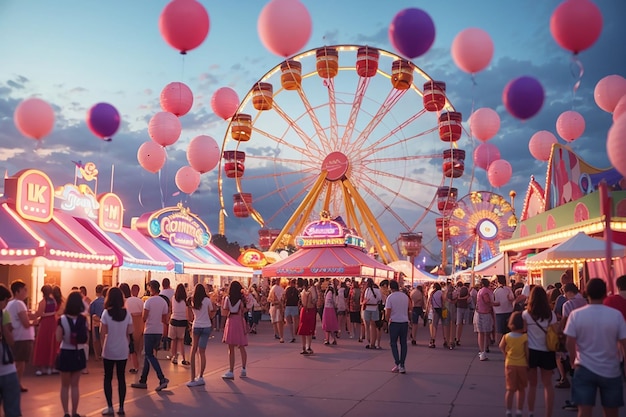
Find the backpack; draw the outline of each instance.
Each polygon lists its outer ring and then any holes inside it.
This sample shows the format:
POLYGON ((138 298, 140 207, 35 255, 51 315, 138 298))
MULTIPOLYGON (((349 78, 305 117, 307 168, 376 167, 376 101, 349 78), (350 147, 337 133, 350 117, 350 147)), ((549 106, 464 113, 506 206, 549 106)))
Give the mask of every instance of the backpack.
POLYGON ((88 337, 86 323, 86 319, 84 315, 80 314, 76 317, 76 321, 74 324, 69 317, 65 316, 70 328, 70 344, 76 345, 81 344, 87 343, 88 337))

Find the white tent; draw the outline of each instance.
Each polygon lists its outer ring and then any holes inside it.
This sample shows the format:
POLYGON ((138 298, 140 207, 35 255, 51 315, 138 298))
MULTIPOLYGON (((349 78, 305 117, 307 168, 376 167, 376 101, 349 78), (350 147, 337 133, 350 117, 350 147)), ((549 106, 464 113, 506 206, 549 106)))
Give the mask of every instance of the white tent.
POLYGON ((408 261, 404 260, 399 261, 394 261, 389 263, 388 266, 393 268, 396 272, 400 272, 404 274, 406 283, 410 282, 411 284, 428 282, 431 281, 437 281, 441 279, 439 276, 431 274, 425 271, 421 270, 417 268, 408 261))
POLYGON ((492 258, 473 267, 475 268, 470 268, 461 271, 457 271, 454 275, 455 277, 465 275, 471 275, 472 272, 479 275, 489 276, 498 274, 502 275, 506 275, 504 258, 504 254, 500 253, 492 258))
MULTIPOLYGON (((566 261, 575 262, 582 262, 588 260, 601 260, 606 258, 606 243, 604 240, 591 237, 580 231, 579 233, 565 241, 550 248, 545 250, 538 254, 527 258, 526 264, 529 266, 540 264, 557 263, 566 261)), ((611 243, 612 253, 612 259, 626 257, 626 246, 615 243, 611 243)))

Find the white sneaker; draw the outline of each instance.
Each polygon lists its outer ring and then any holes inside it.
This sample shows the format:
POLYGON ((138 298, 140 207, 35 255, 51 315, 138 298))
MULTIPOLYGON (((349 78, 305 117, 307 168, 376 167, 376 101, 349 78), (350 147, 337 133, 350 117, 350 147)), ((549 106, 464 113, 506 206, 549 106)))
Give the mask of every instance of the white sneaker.
POLYGON ((240 373, 240 377, 243 378, 247 377, 247 372, 245 368, 242 368, 240 373))
POLYGON ((480 352, 479 355, 479 359, 480 361, 484 361, 488 360, 488 359, 485 352, 480 352))
POLYGON ((232 380, 234 379, 234 375, 232 371, 227 371, 226 373, 222 375, 222 377, 223 379, 232 380))
POLYGON ((205 381, 204 381, 203 377, 198 377, 198 378, 192 381, 190 381, 185 385, 188 387, 192 387, 201 386, 205 385, 205 381))
POLYGON ((103 409, 101 414, 104 415, 114 415, 114 409, 112 407, 108 407, 103 409))
POLYGON ((404 366, 400 366, 398 367, 399 373, 404 374, 406 373, 405 367, 404 366))

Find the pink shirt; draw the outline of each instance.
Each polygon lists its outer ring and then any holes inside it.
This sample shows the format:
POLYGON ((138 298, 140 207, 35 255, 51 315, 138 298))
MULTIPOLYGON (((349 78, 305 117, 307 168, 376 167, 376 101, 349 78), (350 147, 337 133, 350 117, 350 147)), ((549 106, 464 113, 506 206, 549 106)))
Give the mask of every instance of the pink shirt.
POLYGON ((489 288, 483 287, 478 291, 477 300, 477 304, 476 311, 481 314, 487 314, 491 313, 493 309, 492 305, 494 297, 492 292, 489 288))

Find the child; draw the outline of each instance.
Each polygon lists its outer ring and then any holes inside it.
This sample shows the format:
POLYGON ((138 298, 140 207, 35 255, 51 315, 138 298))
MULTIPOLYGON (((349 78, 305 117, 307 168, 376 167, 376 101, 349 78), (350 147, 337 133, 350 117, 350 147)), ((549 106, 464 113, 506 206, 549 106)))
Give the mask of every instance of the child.
POLYGON ((511 331, 502 338, 499 346, 505 357, 505 371, 506 391, 505 395, 506 417, 512 417, 513 395, 517 392, 517 404, 516 417, 520 417, 524 406, 525 394, 525 389, 528 383, 528 335, 525 333, 524 322, 521 311, 514 311, 509 319, 508 326, 511 331))

